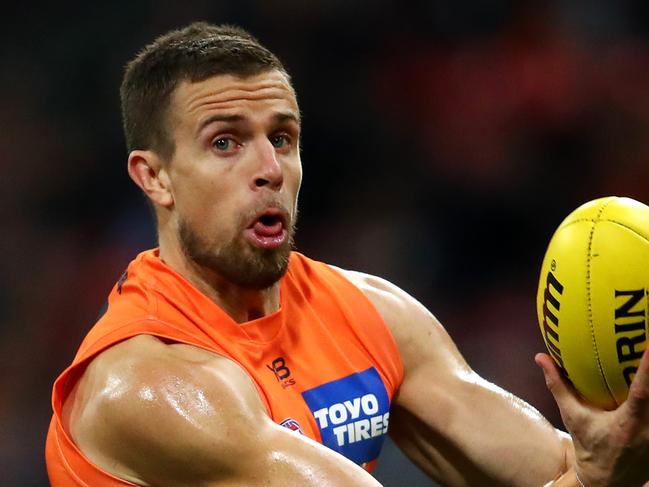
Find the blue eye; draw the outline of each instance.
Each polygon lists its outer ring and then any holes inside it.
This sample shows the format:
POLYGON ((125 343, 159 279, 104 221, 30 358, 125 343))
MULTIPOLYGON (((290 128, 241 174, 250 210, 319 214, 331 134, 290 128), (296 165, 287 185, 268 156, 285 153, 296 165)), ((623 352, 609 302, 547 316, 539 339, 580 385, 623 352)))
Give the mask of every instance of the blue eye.
POLYGON ((222 137, 214 140, 212 145, 217 149, 221 151, 225 151, 229 150, 233 148, 234 141, 230 138, 226 137, 222 137))
POLYGON ((282 148, 289 144, 288 137, 285 135, 277 135, 270 137, 270 141, 272 145, 276 148, 282 148))

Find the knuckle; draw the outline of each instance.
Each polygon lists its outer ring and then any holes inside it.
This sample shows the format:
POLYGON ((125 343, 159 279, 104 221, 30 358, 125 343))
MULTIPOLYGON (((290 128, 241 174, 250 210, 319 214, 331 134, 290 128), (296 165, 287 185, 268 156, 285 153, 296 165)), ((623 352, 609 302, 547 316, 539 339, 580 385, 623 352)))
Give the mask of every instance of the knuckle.
POLYGON ((649 385, 635 381, 631 385, 629 392, 629 399, 634 401, 645 402, 649 402, 649 385))

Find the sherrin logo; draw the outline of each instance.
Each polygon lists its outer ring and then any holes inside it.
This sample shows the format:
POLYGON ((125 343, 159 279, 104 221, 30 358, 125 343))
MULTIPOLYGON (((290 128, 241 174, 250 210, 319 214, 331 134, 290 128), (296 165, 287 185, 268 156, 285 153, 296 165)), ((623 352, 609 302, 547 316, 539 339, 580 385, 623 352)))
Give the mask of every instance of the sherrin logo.
POLYGON ((642 357, 646 340, 646 299, 647 293, 646 289, 628 290, 619 290, 615 289, 615 298, 618 305, 615 310, 615 321, 614 325, 616 341, 616 347, 618 363, 623 367, 622 372, 625 382, 629 388, 637 370, 637 363, 642 357))
POLYGON ((361 465, 377 458, 388 429, 389 417, 389 400, 384 386, 376 369, 371 368, 366 370, 320 386, 304 392, 303 396, 313 415, 320 430, 323 444, 361 465))

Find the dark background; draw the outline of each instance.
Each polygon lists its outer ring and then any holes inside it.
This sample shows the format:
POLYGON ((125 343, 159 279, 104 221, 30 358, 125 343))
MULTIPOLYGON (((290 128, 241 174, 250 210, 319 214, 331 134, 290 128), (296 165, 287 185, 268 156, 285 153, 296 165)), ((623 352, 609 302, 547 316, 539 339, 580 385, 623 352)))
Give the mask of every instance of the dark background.
MULTIPOLYGON (((543 348, 536 321, 534 300, 541 258, 554 228, 575 206, 601 195, 626 195, 649 203, 649 3, 640 0, 490 1, 302 0, 171 1, 52 3, 42 6, 3 5, 0 15, 0 269, 0 478, 3 486, 47 486, 43 455, 51 382, 69 362, 122 269, 136 253, 155 244, 154 230, 143 198, 128 178, 119 110, 118 89, 124 64, 157 35, 195 20, 237 23, 250 30, 285 62, 294 80, 303 113, 303 162, 305 170, 297 248, 315 258, 388 278, 424 302, 443 322, 472 366, 484 376, 527 400, 558 426, 558 415, 532 355, 543 348)), ((378 472, 386 486, 433 485, 405 467, 390 444, 378 472)))

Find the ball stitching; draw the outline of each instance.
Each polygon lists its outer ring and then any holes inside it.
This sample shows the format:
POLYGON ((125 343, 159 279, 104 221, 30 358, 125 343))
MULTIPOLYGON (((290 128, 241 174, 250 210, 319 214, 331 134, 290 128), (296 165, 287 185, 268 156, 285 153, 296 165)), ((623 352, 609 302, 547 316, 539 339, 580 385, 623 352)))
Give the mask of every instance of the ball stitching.
POLYGON ((601 216, 608 204, 615 200, 609 199, 601 206, 595 219, 592 221, 593 225, 592 225, 588 241, 586 269, 586 291, 587 303, 588 323, 590 330, 592 343, 598 369, 611 398, 616 402, 603 370, 594 331, 591 291, 591 271, 592 249, 592 243, 596 225, 601 221, 601 216))

